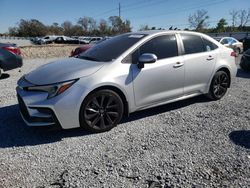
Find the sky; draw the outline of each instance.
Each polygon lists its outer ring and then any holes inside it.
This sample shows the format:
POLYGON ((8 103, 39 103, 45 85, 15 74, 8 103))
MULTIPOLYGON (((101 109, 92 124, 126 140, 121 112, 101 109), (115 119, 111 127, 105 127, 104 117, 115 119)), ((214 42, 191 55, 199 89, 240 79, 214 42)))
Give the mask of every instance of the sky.
POLYGON ((121 8, 121 18, 131 20, 132 30, 136 31, 143 25, 155 26, 157 28, 164 28, 168 29, 170 26, 177 27, 181 29, 188 27, 188 19, 189 15, 194 13, 196 10, 203 9, 208 11, 210 26, 214 26, 220 18, 225 18, 229 24, 231 23, 229 11, 234 10, 246 9, 250 8, 250 0, 125 0, 56 0, 0 0, 0 33, 7 32, 9 27, 16 26, 20 19, 36 19, 42 22, 46 25, 49 25, 55 22, 60 24, 64 21, 70 21, 75 24, 79 18, 84 16, 93 17, 98 21, 101 19, 106 19, 110 16, 119 15, 118 7, 120 2, 121 8))

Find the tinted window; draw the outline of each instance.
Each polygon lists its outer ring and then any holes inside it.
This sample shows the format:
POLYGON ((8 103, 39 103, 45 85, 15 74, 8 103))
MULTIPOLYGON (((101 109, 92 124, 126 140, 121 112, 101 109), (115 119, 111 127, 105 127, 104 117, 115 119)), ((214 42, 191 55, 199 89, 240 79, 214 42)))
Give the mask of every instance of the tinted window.
POLYGON ((203 42, 201 37, 199 36, 188 34, 181 34, 182 39, 183 41, 185 52, 185 54, 190 54, 203 52, 204 50, 203 42))
POLYGON ((145 53, 152 53, 156 55, 158 59, 160 59, 172 57, 177 56, 178 54, 177 44, 175 35, 163 35, 165 36, 160 36, 153 39, 152 39, 141 46, 138 50, 133 53, 133 62, 135 62, 138 60, 139 56, 145 53))
POLYGON ((236 40, 232 38, 232 44, 237 43, 237 41, 236 40))
POLYGON ((117 58, 124 52, 144 37, 147 35, 137 34, 123 34, 104 41, 94 46, 85 52, 80 55, 79 58, 92 60, 99 61, 107 61, 105 62, 111 61, 117 58))
POLYGON ((215 49, 218 48, 217 45, 212 42, 208 40, 203 38, 204 47, 205 51, 210 51, 215 49))
POLYGON ((229 42, 227 38, 224 38, 221 42, 221 44, 228 44, 229 42))

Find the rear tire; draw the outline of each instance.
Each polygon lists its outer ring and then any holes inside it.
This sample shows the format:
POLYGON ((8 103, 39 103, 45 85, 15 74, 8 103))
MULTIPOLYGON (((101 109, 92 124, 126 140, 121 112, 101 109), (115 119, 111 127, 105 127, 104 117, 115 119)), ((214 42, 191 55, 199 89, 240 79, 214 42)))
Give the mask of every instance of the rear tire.
POLYGON ((86 97, 82 104, 80 111, 80 124, 85 130, 96 133, 108 131, 109 130, 116 126, 120 121, 123 115, 124 109, 123 101, 122 100, 120 96, 115 92, 111 90, 105 89, 104 90, 100 90, 93 93, 92 93, 86 97))
POLYGON ((0 78, 1 80, 2 73, 0 68, 0 78))
POLYGON ((219 72, 216 72, 213 78, 210 86, 209 93, 208 92, 207 97, 213 100, 218 100, 222 98, 227 92, 228 86, 229 88, 230 80, 229 76, 226 72, 222 71, 217 71, 219 72))

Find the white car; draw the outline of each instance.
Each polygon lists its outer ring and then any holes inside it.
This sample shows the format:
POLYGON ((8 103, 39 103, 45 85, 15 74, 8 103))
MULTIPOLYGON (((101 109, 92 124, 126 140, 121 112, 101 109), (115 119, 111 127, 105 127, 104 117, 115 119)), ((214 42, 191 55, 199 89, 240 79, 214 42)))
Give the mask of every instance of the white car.
POLYGON ((46 36, 42 38, 39 40, 38 39, 38 44, 48 44, 54 42, 56 38, 61 37, 59 36, 53 35, 50 35, 46 36))
POLYGON ((64 129, 82 127, 93 132, 101 132, 109 130, 118 124, 123 116, 136 111, 177 101, 204 94, 214 100, 219 100, 225 95, 231 83, 232 78, 236 75, 237 68, 235 62, 235 52, 206 35, 194 32, 178 31, 142 31, 142 32, 123 34, 104 41, 82 53, 76 58, 68 58, 44 65, 21 78, 18 82, 17 93, 21 114, 27 125, 34 126, 50 126, 59 125, 64 129))
POLYGON ((215 37, 216 40, 225 46, 230 48, 234 50, 236 52, 236 56, 239 56, 240 53, 243 53, 243 43, 238 41, 238 40, 232 37, 215 37))
POLYGON ((79 39, 80 41, 85 43, 86 44, 95 43, 101 40, 103 38, 101 37, 79 37, 79 39))

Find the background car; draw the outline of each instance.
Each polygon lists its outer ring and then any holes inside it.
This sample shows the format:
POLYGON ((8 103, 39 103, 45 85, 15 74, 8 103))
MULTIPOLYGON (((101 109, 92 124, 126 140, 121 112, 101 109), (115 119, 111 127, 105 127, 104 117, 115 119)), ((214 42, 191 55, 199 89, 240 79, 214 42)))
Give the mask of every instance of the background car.
POLYGON ((101 40, 103 38, 101 37, 79 37, 79 40, 84 44, 96 43, 97 42, 101 40))
POLYGON ((213 100, 220 100, 226 93, 231 84, 231 80, 236 74, 237 69, 235 61, 235 52, 204 34, 194 32, 180 31, 144 31, 146 32, 130 33, 119 35, 94 46, 82 54, 77 58, 68 58, 44 65, 24 76, 18 82, 17 93, 21 114, 27 125, 34 126, 53 126, 58 124, 64 129, 80 127, 93 132, 103 132, 111 129, 119 123, 123 116, 133 112, 204 94, 213 100))
POLYGON ((87 50, 93 46, 102 42, 106 40, 112 38, 110 37, 104 37, 106 38, 102 38, 101 40, 97 40, 90 42, 92 43, 81 45, 83 46, 78 47, 74 50, 71 51, 70 57, 77 56, 81 53, 85 52, 87 50))
POLYGON ((232 37, 214 37, 214 39, 215 39, 225 46, 231 48, 236 52, 236 56, 240 56, 238 55, 243 52, 243 43, 238 41, 238 40, 232 37))
POLYGON ((56 38, 60 37, 58 36, 53 35, 50 35, 46 36, 37 40, 37 44, 49 44, 54 42, 56 38))
POLYGON ((77 39, 68 37, 66 36, 59 36, 61 37, 57 37, 54 42, 54 43, 61 44, 85 44, 85 43, 77 39))
POLYGON ((82 53, 84 52, 93 46, 93 44, 85 44, 81 46, 76 48, 76 49, 71 51, 71 53, 69 57, 73 57, 77 56, 82 53))
POLYGON ((22 62, 21 52, 20 48, 19 48, 14 44, 8 44, 0 43, 0 78, 1 76, 1 70, 6 71, 17 68, 22 66, 23 63, 22 62))
POLYGON ((240 63, 240 66, 243 70, 250 71, 250 49, 249 49, 243 53, 240 63))

